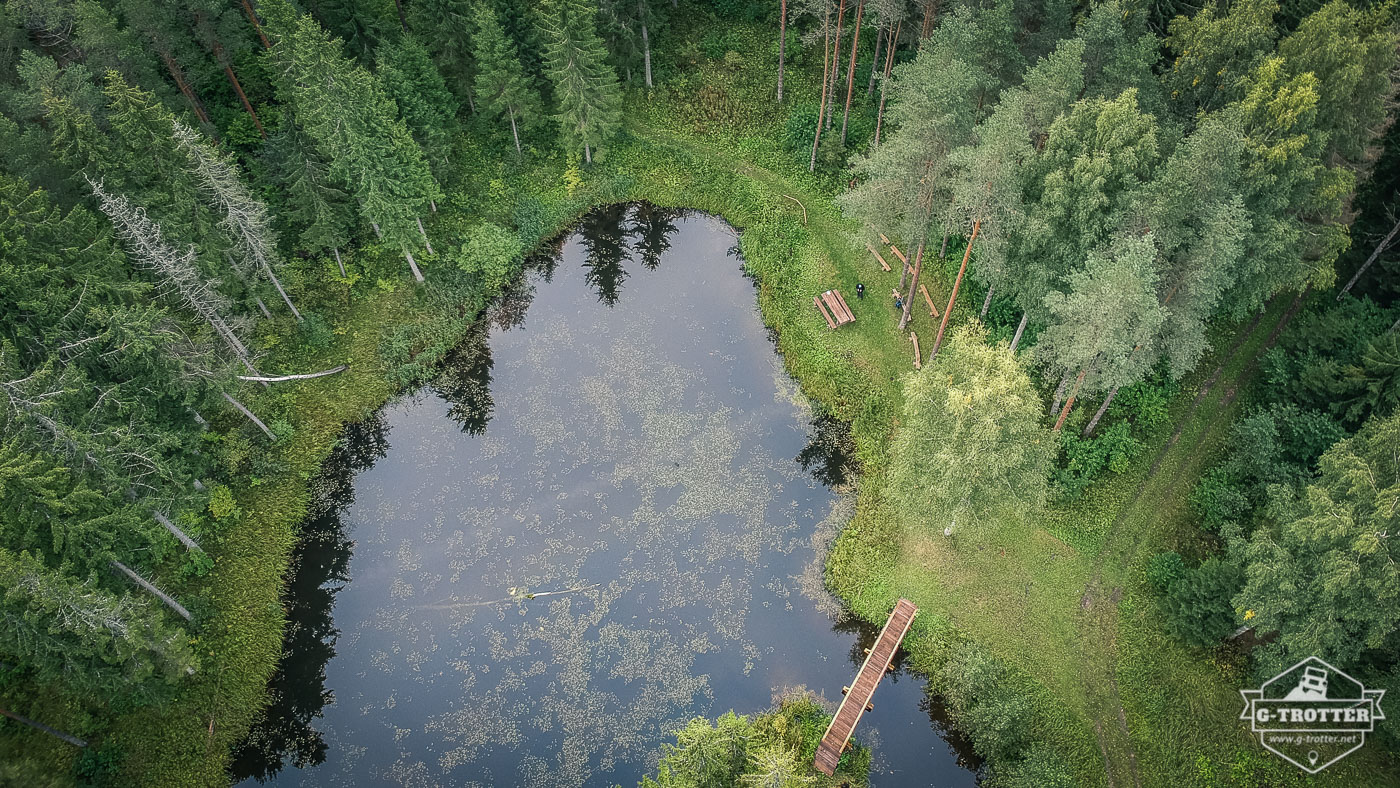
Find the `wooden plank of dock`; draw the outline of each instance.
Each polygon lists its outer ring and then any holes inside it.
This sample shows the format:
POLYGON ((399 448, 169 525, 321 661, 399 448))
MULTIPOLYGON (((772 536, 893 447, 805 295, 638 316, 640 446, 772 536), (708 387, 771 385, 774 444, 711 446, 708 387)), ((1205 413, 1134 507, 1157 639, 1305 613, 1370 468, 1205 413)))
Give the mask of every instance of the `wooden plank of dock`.
POLYGON ((867 243, 866 248, 871 252, 882 267, 883 270, 887 272, 892 270, 886 260, 871 246, 867 243))
POLYGON ((817 748, 814 766, 826 775, 834 775, 840 758, 857 724, 869 706, 872 695, 881 678, 889 670, 896 651, 910 627, 919 609, 906 599, 900 599, 868 654, 853 684, 849 689, 817 748))
POLYGON ((919 288, 921 292, 926 300, 927 304, 931 311, 931 317, 935 318, 939 318, 939 313, 925 285, 921 283, 919 288))

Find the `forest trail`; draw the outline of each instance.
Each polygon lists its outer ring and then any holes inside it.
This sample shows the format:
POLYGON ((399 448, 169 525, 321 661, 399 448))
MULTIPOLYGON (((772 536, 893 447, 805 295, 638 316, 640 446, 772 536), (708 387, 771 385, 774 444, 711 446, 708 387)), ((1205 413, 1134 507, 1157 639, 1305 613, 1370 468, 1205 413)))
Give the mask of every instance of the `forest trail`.
POLYGON ((1163 502, 1186 498, 1186 491, 1179 488, 1197 478, 1237 415, 1236 396, 1254 378, 1260 356, 1269 349, 1301 306, 1303 295, 1298 295, 1276 321, 1264 319, 1269 312, 1261 312, 1241 332, 1180 419, 1170 437, 1157 454, 1137 491, 1113 521, 1080 602, 1079 633, 1086 697, 1111 788, 1141 788, 1138 762, 1117 682, 1117 645, 1119 605, 1125 592, 1125 573, 1143 548, 1157 545, 1162 539, 1148 539, 1153 532, 1169 531, 1173 517, 1162 515, 1163 502))

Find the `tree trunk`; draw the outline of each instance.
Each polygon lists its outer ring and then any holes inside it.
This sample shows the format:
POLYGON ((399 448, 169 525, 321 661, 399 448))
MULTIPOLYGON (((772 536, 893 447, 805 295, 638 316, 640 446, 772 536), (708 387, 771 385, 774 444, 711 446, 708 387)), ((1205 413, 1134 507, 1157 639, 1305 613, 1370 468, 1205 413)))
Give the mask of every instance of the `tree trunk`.
POLYGON ((989 286, 979 317, 979 322, 984 322, 991 303, 994 291, 994 286, 989 286))
POLYGON ((421 220, 421 218, 415 217, 420 234, 424 239, 427 252, 431 255, 435 254, 431 246, 431 244, 421 220))
POLYGON ((268 38, 262 29, 249 0, 240 0, 246 15, 252 25, 255 29, 265 49, 270 50, 271 46, 268 38))
POLYGON ((589 144, 585 140, 585 156, 586 164, 591 165, 591 152, 589 144))
POLYGON ((970 258, 970 253, 974 242, 980 230, 981 218, 974 221, 973 231, 968 240, 963 260, 955 281, 949 301, 940 323, 939 331, 936 336, 933 349, 930 355, 930 360, 936 355, 940 347, 951 312, 954 307, 956 298, 970 258))
MULTIPOLYGON (((653 83, 649 42, 649 30, 644 20, 641 25, 644 60, 644 70, 645 84, 648 89, 653 88, 653 83)), ((639 12, 643 12, 642 2, 639 0, 639 12)))
POLYGON ((237 409, 258 427, 271 441, 277 441, 276 435, 254 414, 249 409, 226 392, 222 393, 223 398, 237 409))
POLYGON ((1085 438, 1089 437, 1093 432, 1101 418, 1105 414, 1119 390, 1119 386, 1115 386, 1109 393, 1082 433, 1085 438))
POLYGON ((417 282, 423 282, 424 278, 416 264, 416 262, 410 250, 405 247, 401 247, 406 259, 409 264, 414 277, 417 282))
POLYGON ((915 293, 917 291, 921 268, 922 259, 925 246, 925 242, 922 238, 916 251, 916 257, 907 297, 904 300, 903 310, 899 324, 899 330, 903 330, 907 325, 910 319, 911 309, 915 293))
POLYGON ((1028 321, 1028 310, 1023 310, 1023 314, 1009 348, 1010 352, 1014 354, 1021 338, 1028 321))
POLYGON ((785 65, 785 42, 786 20, 786 4, 787 0, 780 0, 780 28, 779 57, 777 81, 777 100, 780 104, 783 100, 783 81, 785 65))
POLYGON ((1080 387, 1088 371, 1087 365, 1079 373, 1055 425, 1052 431, 1056 432, 1060 431, 1074 403, 1080 387))
POLYGON ((213 49, 216 59, 222 66, 227 78, 234 89, 242 104, 262 138, 266 139, 267 135, 259 117, 247 97, 220 42, 216 40, 213 44, 213 49))
POLYGON ((518 156, 523 155, 513 106, 509 107, 509 113, 513 137, 518 156))
POLYGON ((1065 372, 1055 391, 1051 406, 1048 413, 1052 415, 1058 411, 1063 400, 1064 392, 1069 382, 1070 372, 1065 372))
POLYGON ((925 0, 925 13, 920 35, 921 39, 926 39, 931 33, 936 17, 937 0, 925 0))
POLYGON ((809 172, 814 172, 817 155, 822 128, 827 96, 830 47, 829 5, 824 20, 824 34, 823 44, 824 56, 821 99, 819 105, 819 109, 809 167, 809 172))
POLYGON ((175 525, 163 514, 159 512, 152 512, 153 517, 173 535, 190 551, 195 552, 203 552, 202 548, 191 538, 175 525))
POLYGON ((197 97, 184 79, 183 74, 178 65, 167 51, 161 50, 159 54, 170 75, 176 83, 179 89, 189 102, 194 112, 201 123, 208 125, 210 121, 197 97))
POLYGON ((236 376, 239 380, 261 382, 281 382, 293 380, 304 380, 317 378, 339 373, 348 369, 348 365, 342 364, 333 368, 313 373, 309 373, 275 376, 236 376))
POLYGON ((342 278, 348 278, 338 247, 333 247, 333 252, 341 274, 342 278))
POLYGON ((835 89, 837 85, 837 77, 839 73, 840 48, 844 17, 844 11, 846 0, 840 0, 838 7, 838 17, 835 37, 832 45, 833 51, 830 78, 830 94, 832 98, 827 104, 826 126, 829 131, 834 123, 834 103, 835 89))
POLYGON ((847 91, 845 105, 843 113, 843 120, 841 136, 841 144, 845 145, 850 107, 852 98, 854 81, 854 70, 856 65, 860 31, 863 13, 863 2, 859 2, 857 6, 857 16, 853 35, 847 79, 847 91))
POLYGON ((273 317, 263 301, 259 296, 255 294, 254 297, 256 305, 265 318, 269 320, 273 319, 273 317))
POLYGON ((371 225, 378 239, 381 240, 383 239, 383 235, 380 226, 377 221, 371 221, 371 225))
POLYGON ((877 76, 880 66, 879 60, 884 42, 888 34, 882 29, 877 30, 875 49, 872 56, 872 61, 867 90, 867 97, 870 98, 873 94, 877 76))
POLYGON ((1396 223, 1378 245, 1365 262, 1355 273, 1340 292, 1336 299, 1339 303, 1365 272, 1391 244, 1400 229, 1400 220, 1396 223))
POLYGON ((0 708, 0 715, 49 734, 79 748, 87 748, 87 743, 83 740, 41 723, 36 722, 4 708, 0 708))
POLYGON ((408 32, 405 15, 402 5, 401 0, 394 0, 398 16, 401 24, 401 28, 403 32, 408 32))
POLYGON ((119 570, 134 582, 150 593, 158 598, 178 614, 187 620, 191 620, 191 614, 172 597, 162 591, 118 560, 112 560, 110 564, 119 570))
POLYGON ((288 295, 285 291, 279 280, 269 265, 264 263, 263 268, 266 275, 274 285, 275 288, 293 314, 297 322, 303 322, 303 318, 288 295))
POLYGON ((879 143, 884 109, 886 104, 888 83, 892 69, 893 58, 897 47, 899 34, 902 28, 902 19, 892 34, 890 45, 887 49, 887 58, 881 83, 880 101, 877 113, 877 123, 872 147, 878 147, 879 143))

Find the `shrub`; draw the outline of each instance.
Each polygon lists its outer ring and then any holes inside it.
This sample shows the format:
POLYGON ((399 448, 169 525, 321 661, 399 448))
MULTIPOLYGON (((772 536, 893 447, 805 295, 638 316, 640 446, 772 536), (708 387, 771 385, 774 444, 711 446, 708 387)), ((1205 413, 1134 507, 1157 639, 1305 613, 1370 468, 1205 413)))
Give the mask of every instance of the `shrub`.
POLYGON ((1244 580, 1242 569, 1218 558, 1211 558, 1193 569, 1188 570, 1169 587, 1165 600, 1168 630, 1187 644, 1203 647, 1213 646, 1232 633, 1236 625, 1236 617, 1230 600, 1242 589, 1244 580))
POLYGON ((1186 574, 1187 569, 1181 556, 1173 551, 1156 554, 1150 559, 1146 572, 1146 577, 1149 584, 1156 591, 1164 594, 1179 580, 1186 574))
POLYGON ((1010 670, 978 648, 968 647, 956 652, 940 672, 939 679, 947 706, 960 728, 966 731, 979 754, 994 760, 1007 760, 1019 757, 1029 743, 1033 712, 1029 699, 1010 685, 1010 670))
POLYGON ((524 248, 518 236, 510 230, 490 222, 483 222, 472 227, 467 233, 467 240, 460 248, 456 257, 458 267, 477 278, 483 291, 488 295, 499 293, 519 266, 524 248))

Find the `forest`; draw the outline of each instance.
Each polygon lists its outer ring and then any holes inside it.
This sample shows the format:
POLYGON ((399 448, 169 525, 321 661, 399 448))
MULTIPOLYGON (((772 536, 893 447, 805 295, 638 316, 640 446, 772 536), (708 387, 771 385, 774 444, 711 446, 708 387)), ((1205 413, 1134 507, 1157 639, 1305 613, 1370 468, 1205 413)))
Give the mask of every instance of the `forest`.
MULTIPOLYGON (((674 207, 725 218, 787 370, 822 414, 846 424, 860 473, 853 513, 831 546, 823 579, 854 617, 879 625, 901 595, 924 610, 905 644, 910 660, 980 757, 987 786, 1389 784, 1400 779, 1400 727, 1379 723, 1365 749, 1313 778, 1267 753, 1239 719, 1239 693, 1314 655, 1372 687, 1400 689, 1400 131, 1395 121, 1400 17, 1388 0, 540 0, 6 0, 0 8, 0 695, 0 785, 219 785, 247 776, 229 765, 277 697, 274 672, 296 629, 282 595, 321 464, 344 446, 341 429, 454 368, 491 305, 509 308, 529 258, 595 206, 641 201, 658 207, 605 229, 659 260, 674 207), (810 299, 834 287, 850 298, 868 286, 853 325, 830 331, 810 299)), ((807 700, 766 700, 677 730, 643 785, 805 785, 825 709, 807 700)), ((842 779, 863 785, 870 752, 858 747, 842 779)), ((627 283, 595 267, 601 301, 627 283)), ((280 758, 315 757, 288 734, 280 758)))

